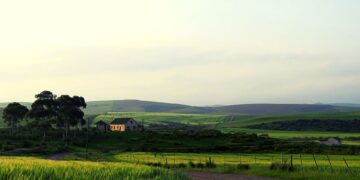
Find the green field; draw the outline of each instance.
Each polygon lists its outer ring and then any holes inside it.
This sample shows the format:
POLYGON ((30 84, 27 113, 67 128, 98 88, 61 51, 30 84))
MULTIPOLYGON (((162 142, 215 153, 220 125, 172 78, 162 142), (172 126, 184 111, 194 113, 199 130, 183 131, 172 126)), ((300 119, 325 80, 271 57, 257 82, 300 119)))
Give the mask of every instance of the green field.
POLYGON ((0 157, 0 180, 25 180, 48 179, 57 180, 90 179, 109 179, 107 180, 125 179, 188 179, 187 177, 173 171, 168 171, 164 169, 151 167, 147 166, 127 163, 108 163, 104 162, 100 163, 94 162, 66 161, 54 161, 25 157, 0 157))
POLYGON ((95 122, 102 120, 109 123, 110 122, 115 118, 122 117, 131 117, 135 119, 136 119, 140 124, 143 120, 145 125, 152 123, 173 122, 186 124, 201 125, 214 125, 225 120, 228 116, 226 115, 218 115, 196 114, 189 114, 167 113, 159 113, 139 112, 110 112, 104 115, 99 115, 95 120, 95 122))
POLYGON ((207 153, 203 154, 193 153, 140 153, 119 153, 107 154, 105 158, 117 162, 123 162, 143 164, 150 164, 154 163, 176 167, 182 164, 186 166, 185 168, 200 171, 212 171, 226 173, 235 173, 256 174, 266 176, 277 177, 287 179, 355 179, 360 178, 360 156, 352 156, 332 155, 328 157, 325 155, 315 155, 315 161, 312 155, 293 155, 293 163, 295 168, 294 172, 283 171, 279 170, 270 170, 270 165, 273 163, 277 163, 286 162, 290 164, 291 155, 287 154, 221 154, 207 153), (191 167, 189 163, 190 162, 194 163, 196 167, 199 164, 203 164, 210 159, 215 163, 216 168, 207 168, 191 167), (240 164, 246 164, 250 165, 250 170, 243 170, 236 167, 240 164))
POLYGON ((339 137, 343 138, 348 137, 360 137, 360 133, 331 132, 320 132, 298 131, 284 131, 272 130, 250 129, 244 127, 255 124, 279 121, 306 119, 335 119, 350 120, 360 118, 360 112, 350 112, 328 113, 311 113, 291 115, 219 115, 197 114, 188 114, 166 113, 157 113, 129 112, 125 113, 115 112, 111 112, 104 115, 99 115, 94 122, 101 120, 109 123, 113 118, 122 117, 132 117, 140 122, 144 121, 145 126, 151 123, 176 122, 179 123, 197 125, 207 125, 224 132, 243 132, 261 134, 267 134, 271 137, 278 138, 287 138, 322 137, 339 137))

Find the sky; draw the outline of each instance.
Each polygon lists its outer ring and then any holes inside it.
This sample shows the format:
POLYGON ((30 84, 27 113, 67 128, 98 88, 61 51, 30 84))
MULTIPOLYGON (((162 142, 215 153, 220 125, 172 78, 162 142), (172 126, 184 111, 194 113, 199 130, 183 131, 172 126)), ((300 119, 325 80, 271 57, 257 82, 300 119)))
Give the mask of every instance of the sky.
POLYGON ((59 95, 66 94, 84 96, 88 101, 105 100, 136 99, 199 105, 262 103, 336 103, 340 102, 360 103, 360 1, 356 0, 183 0, 63 0, 59 1, 39 0, 14 0, 0 2, 0 102, 23 101, 33 101, 35 94, 45 90, 50 90, 59 95))

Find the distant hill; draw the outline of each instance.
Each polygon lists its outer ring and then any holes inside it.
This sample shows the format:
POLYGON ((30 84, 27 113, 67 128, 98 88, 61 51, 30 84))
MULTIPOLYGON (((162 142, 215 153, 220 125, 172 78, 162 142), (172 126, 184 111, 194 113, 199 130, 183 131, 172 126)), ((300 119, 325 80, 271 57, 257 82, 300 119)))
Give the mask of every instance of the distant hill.
POLYGON ((246 104, 242 105, 236 105, 226 106, 216 107, 217 112, 225 113, 246 114, 255 114, 253 115, 260 114, 287 114, 300 113, 321 112, 335 112, 339 109, 336 106, 328 105, 304 104, 246 104))
POLYGON ((98 101, 88 102, 88 106, 85 112, 89 114, 99 114, 109 112, 170 112, 175 113, 196 114, 202 114, 213 113, 213 108, 205 107, 198 107, 179 104, 166 103, 146 101, 134 100, 119 100, 115 101, 98 101))
MULTIPOLYGON (((336 104, 332 105, 322 104, 248 104, 234 105, 224 106, 220 105, 216 106, 201 107, 179 104, 158 102, 135 100, 116 100, 112 101, 91 101, 87 102, 88 105, 84 112, 89 115, 94 114, 103 114, 109 112, 167 112, 171 113, 194 114, 247 114, 251 115, 280 114, 296 114, 303 113, 326 112, 337 112, 360 111, 360 106, 353 104, 336 104)), ((0 108, 4 107, 9 103, 0 103, 0 108)), ((30 107, 31 103, 21 103, 30 107)))
POLYGON ((134 100, 119 100, 115 101, 100 101, 88 102, 88 108, 86 109, 86 113, 91 114, 99 114, 109 112, 169 112, 173 113, 194 114, 248 114, 252 115, 279 114, 296 114, 303 113, 326 112, 334 112, 359 111, 360 108, 320 104, 249 104, 237 105, 223 106, 201 107, 178 104, 167 103, 146 101, 134 100))

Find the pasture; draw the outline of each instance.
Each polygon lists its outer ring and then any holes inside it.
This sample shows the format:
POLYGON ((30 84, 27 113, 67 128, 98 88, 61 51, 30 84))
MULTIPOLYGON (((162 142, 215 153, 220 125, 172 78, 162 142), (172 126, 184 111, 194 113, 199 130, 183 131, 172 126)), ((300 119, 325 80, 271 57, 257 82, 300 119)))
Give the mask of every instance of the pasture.
POLYGON ((277 154, 222 154, 206 153, 202 154, 192 153, 140 153, 128 153, 108 154, 106 159, 112 159, 119 162, 125 162, 141 164, 154 164, 172 167, 181 167, 187 169, 194 169, 200 171, 211 171, 225 173, 234 173, 255 174, 264 176, 277 177, 287 179, 356 179, 360 178, 360 156, 354 156, 332 155, 328 156, 324 155, 311 155, 307 154, 303 155, 277 154), (285 171, 278 169, 274 170, 270 170, 271 163, 286 164, 290 165, 291 157, 292 156, 294 167, 294 171, 285 171), (206 165, 210 158, 216 167, 207 168, 206 165), (239 168, 239 164, 245 165, 246 164, 250 166, 250 169, 245 169, 239 168), (192 168, 190 164, 195 164, 192 168))
MULTIPOLYGON (((283 121, 305 119, 317 119, 324 120, 329 119, 352 120, 360 117, 360 112, 348 112, 326 113, 311 113, 288 115, 226 115, 204 114, 188 114, 166 113, 131 112, 110 112, 96 117, 94 122, 102 120, 109 123, 113 118, 124 117, 133 117, 141 124, 143 120, 145 127, 152 123, 174 122, 178 123, 194 125, 204 125, 225 132, 241 132, 261 134, 267 134, 271 137, 285 139, 294 138, 317 137, 338 137, 342 138, 351 137, 360 137, 360 133, 335 132, 313 131, 287 131, 273 130, 251 129, 245 127, 249 125, 279 121, 283 121)), ((346 141, 352 144, 353 142, 346 141)))

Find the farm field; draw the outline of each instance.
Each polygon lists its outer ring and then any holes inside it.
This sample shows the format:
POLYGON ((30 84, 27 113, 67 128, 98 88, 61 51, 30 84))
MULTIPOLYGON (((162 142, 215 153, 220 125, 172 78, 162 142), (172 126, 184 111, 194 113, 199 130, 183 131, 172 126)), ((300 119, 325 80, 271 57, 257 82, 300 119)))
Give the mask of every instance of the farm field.
POLYGON ((93 179, 135 179, 188 179, 187 177, 179 173, 175 173, 174 171, 168 171, 164 169, 127 163, 108 163, 104 162, 100 163, 96 162, 66 161, 53 161, 34 158, 26 157, 0 157, 0 180, 16 180, 20 179, 24 180, 47 179, 59 180, 86 179, 92 178, 93 179))
POLYGON ((95 122, 102 120, 108 123, 109 123, 114 119, 112 118, 127 117, 131 117, 135 119, 140 123, 144 120, 144 125, 147 125, 151 123, 155 123, 172 122, 187 124, 198 125, 214 125, 225 120, 228 116, 226 115, 219 115, 197 114, 189 114, 167 113, 162 113, 140 112, 110 112, 103 115, 100 115, 96 117, 95 122))
POLYGON ((203 154, 191 153, 139 153, 130 153, 108 154, 107 160, 112 158, 116 161, 144 164, 159 164, 177 167, 182 164, 191 169, 190 162, 194 164, 194 168, 199 171, 212 171, 226 173, 232 173, 255 174, 264 176, 277 177, 287 179, 355 179, 360 178, 360 156, 353 156, 349 155, 345 156, 341 155, 331 155, 327 157, 326 155, 315 155, 315 161, 313 155, 293 155, 293 163, 295 168, 294 172, 278 170, 270 170, 271 163, 276 163, 281 164, 281 162, 288 164, 290 164, 291 155, 287 154, 219 154, 207 153, 203 154), (209 162, 209 157, 216 167, 217 168, 206 168, 206 162, 209 162), (247 164, 251 167, 248 171, 237 167, 240 164, 247 164), (201 168, 199 164, 202 164, 201 168))
POLYGON ((102 120, 109 123, 113 118, 122 117, 132 117, 141 123, 143 119, 145 127, 151 123, 157 123, 172 122, 195 125, 204 125, 226 132, 241 132, 261 134, 268 134, 270 137, 286 139, 291 138, 320 137, 338 137, 342 138, 349 137, 360 137, 360 133, 334 132, 303 131, 286 131, 272 130, 250 129, 245 127, 249 125, 278 121, 296 120, 303 119, 324 119, 322 120, 331 119, 352 120, 360 117, 360 112, 349 112, 327 113, 312 113, 289 115, 222 115, 200 114, 188 114, 166 113, 129 112, 125 113, 117 112, 111 112, 106 114, 97 116, 94 122, 102 120))

